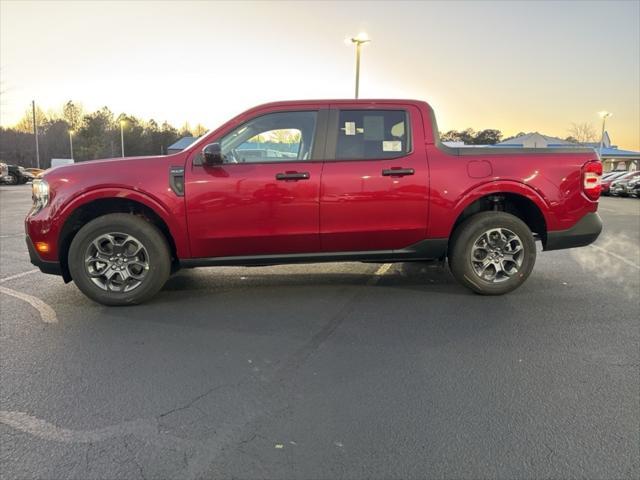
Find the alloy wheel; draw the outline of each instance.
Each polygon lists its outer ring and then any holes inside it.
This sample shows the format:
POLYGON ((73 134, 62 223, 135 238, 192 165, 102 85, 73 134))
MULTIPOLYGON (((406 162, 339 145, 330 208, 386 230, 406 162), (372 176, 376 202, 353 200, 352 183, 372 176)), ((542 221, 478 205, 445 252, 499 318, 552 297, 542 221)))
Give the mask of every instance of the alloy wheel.
POLYGON ((122 233, 108 233, 101 235, 92 241, 86 250, 85 259, 85 269, 92 282, 103 290, 122 293, 131 291, 139 287, 144 281, 149 270, 149 256, 146 248, 138 239, 130 235, 122 233))
POLYGON ((471 250, 471 261, 475 274, 483 280, 493 283, 498 283, 506 281, 518 273, 522 265, 524 257, 524 246, 519 236, 507 228, 495 228, 486 231, 480 235, 474 243, 471 250))

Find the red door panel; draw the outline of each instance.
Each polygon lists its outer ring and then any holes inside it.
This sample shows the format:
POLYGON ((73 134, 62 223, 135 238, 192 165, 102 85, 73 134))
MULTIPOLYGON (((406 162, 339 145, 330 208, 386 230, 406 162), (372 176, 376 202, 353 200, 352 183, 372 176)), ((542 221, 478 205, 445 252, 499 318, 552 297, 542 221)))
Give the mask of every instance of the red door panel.
POLYGON ((194 166, 187 172, 185 186, 188 223, 192 257, 206 257, 299 253, 316 252, 320 250, 318 226, 319 222, 319 191, 322 162, 300 161, 301 162, 225 164, 218 166, 194 166), (293 180, 275 178, 290 173, 308 173, 308 178, 293 180))
MULTIPOLYGON (((371 109, 408 110, 409 126, 414 126, 411 139, 413 149, 402 157, 391 159, 334 160, 325 162, 322 178, 320 205, 320 222, 321 244, 323 251, 360 251, 400 249, 426 239, 428 212, 428 167, 424 144, 424 136, 421 129, 422 121, 419 111, 413 107, 385 105, 382 109, 372 104, 371 109), (393 175, 392 169, 403 169, 397 175, 393 175)), ((339 105, 340 109, 362 110, 362 103, 351 106, 339 105)))

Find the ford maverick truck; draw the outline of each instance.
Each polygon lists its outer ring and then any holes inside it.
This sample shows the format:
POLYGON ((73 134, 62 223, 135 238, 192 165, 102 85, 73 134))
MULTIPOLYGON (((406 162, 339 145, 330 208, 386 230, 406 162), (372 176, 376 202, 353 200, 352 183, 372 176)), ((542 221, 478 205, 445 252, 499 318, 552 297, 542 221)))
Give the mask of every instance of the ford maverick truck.
POLYGON ((327 100, 277 102, 253 108, 203 136, 182 152, 166 156, 99 160, 54 168, 33 182, 33 206, 25 221, 29 257, 43 272, 61 275, 95 301, 110 305, 141 303, 157 293, 172 273, 184 267, 213 266, 252 266, 339 261, 402 262, 447 259, 451 272, 460 283, 479 294, 504 294, 520 286, 531 273, 536 257, 536 240, 547 250, 585 246, 597 239, 602 227, 597 211, 603 165, 592 148, 515 148, 492 147, 450 148, 441 143, 433 111, 426 102, 409 100, 327 100))

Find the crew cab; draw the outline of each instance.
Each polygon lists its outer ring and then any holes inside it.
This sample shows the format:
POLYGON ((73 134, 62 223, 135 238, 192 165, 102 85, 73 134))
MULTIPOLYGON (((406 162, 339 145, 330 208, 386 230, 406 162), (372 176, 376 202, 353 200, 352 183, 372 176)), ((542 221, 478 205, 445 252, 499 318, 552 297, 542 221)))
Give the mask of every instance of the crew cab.
POLYGON ((43 272, 62 275, 66 283, 72 280, 89 298, 107 305, 141 303, 157 293, 171 274, 179 269, 203 266, 247 266, 338 261, 401 262, 447 259, 454 277, 477 294, 504 294, 520 286, 531 273, 536 257, 536 239, 547 250, 585 246, 597 238, 603 225, 597 213, 602 165, 592 148, 449 148, 440 141, 433 110, 426 102, 410 100, 327 100, 278 102, 259 106, 239 115, 174 155, 92 161, 54 168, 33 183, 33 206, 25 221, 30 258, 43 272))

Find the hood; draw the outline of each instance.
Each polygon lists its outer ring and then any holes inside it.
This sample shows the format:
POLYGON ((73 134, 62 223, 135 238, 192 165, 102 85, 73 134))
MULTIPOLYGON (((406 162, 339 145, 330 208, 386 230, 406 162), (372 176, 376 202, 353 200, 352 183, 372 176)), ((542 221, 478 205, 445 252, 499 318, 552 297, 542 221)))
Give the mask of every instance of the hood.
POLYGON ((169 166, 184 165, 186 154, 181 152, 177 154, 164 156, 129 157, 88 161, 59 166, 46 171, 43 177, 49 184, 53 191, 67 191, 77 193, 97 188, 127 188, 137 190, 144 190, 150 187, 156 188, 169 182, 169 166))
POLYGON ((95 160, 91 160, 75 163, 57 166, 47 170, 46 175, 52 172, 67 174, 73 174, 73 172, 93 168, 100 168, 106 166, 112 167, 115 169, 122 169, 132 165, 147 162, 157 162, 163 159, 167 158, 167 156, 141 156, 137 157, 120 157, 95 160))

